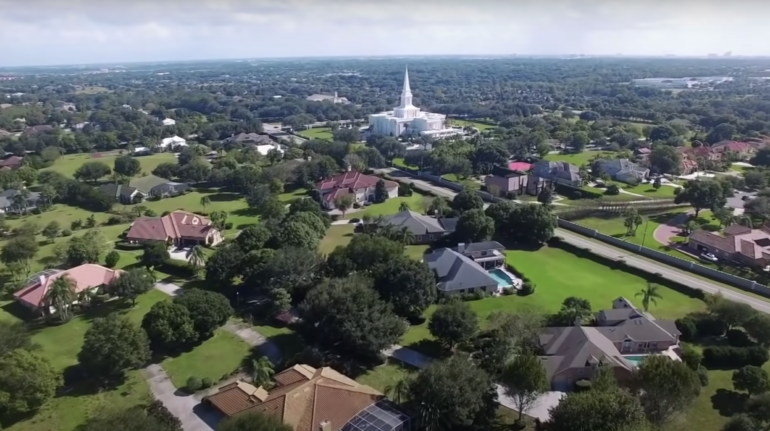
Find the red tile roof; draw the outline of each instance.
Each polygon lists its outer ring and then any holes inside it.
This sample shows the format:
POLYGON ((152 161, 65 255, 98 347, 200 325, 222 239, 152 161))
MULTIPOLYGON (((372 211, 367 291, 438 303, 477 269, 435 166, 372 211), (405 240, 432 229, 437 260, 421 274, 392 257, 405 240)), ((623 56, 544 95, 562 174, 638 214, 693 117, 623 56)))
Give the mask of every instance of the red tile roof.
MULTIPOLYGON (((356 171, 349 171, 335 176, 329 179, 317 183, 316 187, 322 194, 329 193, 325 197, 326 200, 332 201, 339 197, 349 194, 351 190, 356 191, 361 189, 374 188, 381 177, 366 175, 356 171)), ((384 180, 387 189, 392 189, 399 186, 396 182, 384 180)))
POLYGON ((57 279, 65 275, 72 279, 75 283, 75 292, 79 293, 85 290, 107 284, 115 278, 119 277, 122 271, 110 269, 96 264, 86 264, 49 275, 41 275, 25 287, 14 293, 14 297, 30 304, 36 307, 43 305, 46 296, 53 282, 57 279))
POLYGON ((23 158, 18 156, 12 156, 8 158, 3 160, 0 160, 0 167, 6 167, 13 168, 20 167, 23 161, 23 158))
POLYGON ((508 169, 515 171, 520 171, 525 172, 531 170, 533 166, 532 164, 524 162, 513 162, 508 165, 508 169))
POLYGON ((212 228, 210 219, 196 214, 182 211, 175 211, 167 215, 159 218, 142 217, 136 220, 125 237, 129 240, 135 241, 150 240, 165 241, 169 239, 191 238, 204 240, 212 228))
POLYGON ((727 150, 737 152, 748 152, 754 150, 754 146, 746 142, 732 141, 722 141, 712 145, 711 148, 717 151, 725 151, 727 150))

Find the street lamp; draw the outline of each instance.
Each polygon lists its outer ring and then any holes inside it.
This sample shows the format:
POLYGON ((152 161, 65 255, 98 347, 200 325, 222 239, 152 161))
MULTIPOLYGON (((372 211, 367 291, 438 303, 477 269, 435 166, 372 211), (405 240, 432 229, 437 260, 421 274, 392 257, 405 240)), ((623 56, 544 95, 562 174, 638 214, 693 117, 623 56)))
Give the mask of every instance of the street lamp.
POLYGON ((642 247, 644 247, 644 243, 646 238, 647 229, 648 227, 649 219, 647 219, 645 223, 645 228, 642 241, 642 247))

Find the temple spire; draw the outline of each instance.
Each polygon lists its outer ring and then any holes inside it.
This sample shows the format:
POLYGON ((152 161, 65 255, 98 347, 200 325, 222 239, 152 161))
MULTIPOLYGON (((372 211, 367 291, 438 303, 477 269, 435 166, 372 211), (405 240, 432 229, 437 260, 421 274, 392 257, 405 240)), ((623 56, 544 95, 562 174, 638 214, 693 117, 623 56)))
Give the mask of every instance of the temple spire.
POLYGON ((406 67, 405 72, 403 88, 402 95, 406 96, 407 95, 411 96, 411 92, 409 80, 408 67, 406 67))

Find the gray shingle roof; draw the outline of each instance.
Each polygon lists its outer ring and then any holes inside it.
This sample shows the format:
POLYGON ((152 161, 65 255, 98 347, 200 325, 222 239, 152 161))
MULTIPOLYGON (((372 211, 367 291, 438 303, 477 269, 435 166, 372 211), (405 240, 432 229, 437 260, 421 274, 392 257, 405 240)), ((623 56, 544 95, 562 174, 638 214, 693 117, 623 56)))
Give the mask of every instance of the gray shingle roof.
POLYGON ((489 275, 484 269, 469 258, 449 248, 443 248, 424 256, 424 260, 428 265, 436 274, 439 280, 439 289, 446 292, 463 289, 487 287, 494 287, 498 284, 496 280, 489 275))
MULTIPOLYGON (((483 242, 478 242, 465 244, 463 252, 466 253, 470 253, 479 251, 492 250, 503 250, 506 248, 497 241, 485 241, 483 242)), ((457 250, 457 248, 454 249, 457 250)))
POLYGON ((614 326, 603 326, 595 328, 608 339, 614 342, 620 342, 628 339, 639 342, 656 342, 668 340, 674 341, 679 332, 674 325, 665 324, 669 329, 664 329, 662 324, 667 321, 653 321, 642 315, 636 314, 630 318, 614 326), (670 332, 673 328, 674 333, 670 332))
POLYGON ((547 356, 544 363, 549 379, 555 375, 571 368, 583 368, 595 364, 600 364, 622 367, 629 370, 633 369, 633 365, 623 358, 621 354, 610 340, 597 330, 602 328, 575 326, 577 327, 556 327, 544 328, 539 334, 540 342, 544 349, 547 356))
POLYGON ((399 227, 406 227, 415 235, 422 235, 432 233, 445 233, 452 232, 457 221, 453 219, 439 219, 417 213, 413 211, 407 210, 391 216, 383 218, 385 223, 399 227), (451 220, 455 222, 446 223, 451 220), (451 229, 446 228, 451 227, 451 229))
MULTIPOLYGON (((13 206, 13 198, 20 192, 15 189, 8 189, 0 193, 0 208, 4 208, 13 206)), ((40 199, 40 193, 34 192, 30 192, 29 196, 27 199, 28 202, 34 202, 40 199)))

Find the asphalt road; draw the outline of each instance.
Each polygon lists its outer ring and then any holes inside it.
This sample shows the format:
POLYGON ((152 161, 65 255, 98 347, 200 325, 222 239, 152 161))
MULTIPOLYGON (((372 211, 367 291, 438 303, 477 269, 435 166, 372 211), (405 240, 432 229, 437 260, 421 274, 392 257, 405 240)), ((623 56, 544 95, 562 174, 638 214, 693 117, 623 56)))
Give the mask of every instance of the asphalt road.
MULTIPOLYGON (((713 294, 720 293, 724 298, 734 301, 748 304, 758 311, 770 314, 770 302, 758 299, 721 286, 715 283, 707 281, 675 268, 643 258, 635 254, 583 236, 570 231, 558 228, 554 233, 566 242, 582 248, 589 248, 596 254, 613 259, 624 259, 628 265, 652 273, 659 273, 666 279, 713 294)), ((410 177, 394 168, 385 168, 377 171, 382 173, 386 173, 396 178, 403 178, 408 182, 412 182, 419 188, 428 190, 437 195, 452 198, 458 193, 453 190, 438 186, 430 182, 410 177)))

